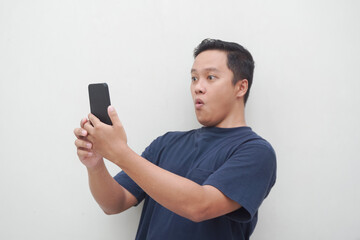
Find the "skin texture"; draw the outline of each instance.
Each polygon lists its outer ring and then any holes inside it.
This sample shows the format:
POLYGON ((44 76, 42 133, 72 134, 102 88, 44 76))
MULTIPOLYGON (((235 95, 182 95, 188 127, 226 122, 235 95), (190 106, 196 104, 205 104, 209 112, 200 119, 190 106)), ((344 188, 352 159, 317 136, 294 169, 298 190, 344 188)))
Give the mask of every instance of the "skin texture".
MULTIPOLYGON (((230 199, 214 187, 207 185, 202 186, 192 181, 165 170, 155 165, 138 155, 128 147, 126 134, 123 126, 114 108, 110 105, 108 112, 113 125, 107 125, 101 122, 94 115, 89 114, 87 119, 81 121, 80 128, 75 128, 74 133, 77 138, 75 142, 79 159, 87 167, 91 192, 98 203, 105 213, 112 214, 121 212, 138 203, 136 198, 112 178, 105 167, 103 157, 117 165, 124 171, 152 198, 163 206, 179 215, 196 222, 202 221, 223 215, 242 207, 237 203, 230 199)), ((243 98, 247 90, 247 79, 241 80, 235 86, 231 83, 233 75, 226 65, 227 61, 225 52, 214 50, 210 50, 200 53, 195 60, 191 72, 192 79, 191 90, 198 122, 206 126, 213 126, 226 128, 233 127, 245 126, 243 98)))

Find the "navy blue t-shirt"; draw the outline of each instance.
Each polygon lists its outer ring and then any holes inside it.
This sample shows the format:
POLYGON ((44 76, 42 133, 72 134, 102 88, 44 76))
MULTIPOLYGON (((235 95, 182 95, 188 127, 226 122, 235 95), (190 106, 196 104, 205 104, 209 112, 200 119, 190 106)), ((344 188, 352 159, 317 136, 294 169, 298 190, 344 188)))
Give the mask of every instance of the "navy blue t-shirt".
POLYGON ((142 155, 146 159, 166 170, 187 178, 201 185, 210 185, 216 188, 231 199, 239 203, 242 207, 234 212, 212 219, 197 223, 180 216, 163 207, 151 198, 123 171, 115 176, 115 180, 136 197, 139 203, 145 199, 136 239, 142 240, 163 239, 178 240, 205 239, 209 240, 214 239, 249 239, 256 225, 258 208, 274 184, 276 177, 276 158, 274 150, 268 142, 252 131, 250 127, 226 128, 204 127, 199 129, 183 132, 169 132, 153 141, 145 150, 142 155))

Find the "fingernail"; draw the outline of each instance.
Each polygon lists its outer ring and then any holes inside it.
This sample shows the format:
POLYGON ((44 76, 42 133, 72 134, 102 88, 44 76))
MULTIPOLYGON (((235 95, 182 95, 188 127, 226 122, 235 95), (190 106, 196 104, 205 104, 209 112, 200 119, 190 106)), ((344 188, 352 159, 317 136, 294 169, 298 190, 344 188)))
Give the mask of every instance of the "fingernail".
POLYGON ((111 113, 114 109, 112 106, 109 106, 109 110, 111 113))
POLYGON ((85 130, 81 130, 83 131, 81 132, 83 136, 85 136, 87 132, 85 130))
POLYGON ((89 143, 86 144, 87 148, 91 148, 91 144, 89 143))

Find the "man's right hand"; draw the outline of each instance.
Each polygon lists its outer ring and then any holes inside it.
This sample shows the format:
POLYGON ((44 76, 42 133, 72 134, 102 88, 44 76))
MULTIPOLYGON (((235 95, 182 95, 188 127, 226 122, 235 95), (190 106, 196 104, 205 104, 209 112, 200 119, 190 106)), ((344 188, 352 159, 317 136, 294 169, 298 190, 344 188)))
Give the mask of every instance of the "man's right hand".
POLYGON ((89 169, 95 168, 99 163, 103 161, 103 157, 97 153, 92 149, 92 144, 87 138, 88 133, 87 132, 84 128, 84 124, 88 122, 88 119, 85 118, 81 120, 80 124, 80 128, 78 128, 74 129, 74 133, 77 139, 75 141, 75 145, 77 148, 77 154, 81 162, 89 169))

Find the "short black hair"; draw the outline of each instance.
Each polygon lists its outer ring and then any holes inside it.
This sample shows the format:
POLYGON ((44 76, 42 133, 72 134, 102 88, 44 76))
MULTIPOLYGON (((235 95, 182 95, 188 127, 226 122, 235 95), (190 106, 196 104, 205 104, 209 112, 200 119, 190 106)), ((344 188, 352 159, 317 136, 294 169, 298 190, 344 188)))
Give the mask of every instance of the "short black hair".
POLYGON ((227 53, 227 64, 228 68, 232 71, 234 76, 233 81, 234 86, 239 80, 246 79, 248 80, 248 89, 244 97, 244 104, 246 103, 249 95, 253 79, 254 66, 255 66, 253 58, 249 51, 239 44, 232 42, 228 42, 220 40, 214 39, 208 39, 203 40, 194 50, 194 59, 202 52, 208 50, 218 50, 223 51, 227 53))

